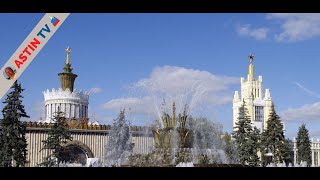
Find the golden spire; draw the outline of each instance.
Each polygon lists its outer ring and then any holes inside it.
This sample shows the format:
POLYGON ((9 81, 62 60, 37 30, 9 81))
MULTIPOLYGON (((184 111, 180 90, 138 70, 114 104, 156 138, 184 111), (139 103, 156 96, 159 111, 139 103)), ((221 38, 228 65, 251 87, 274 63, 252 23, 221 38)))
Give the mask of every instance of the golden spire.
POLYGON ((253 81, 254 79, 254 72, 253 59, 254 57, 252 53, 250 51, 249 57, 250 65, 249 66, 249 70, 248 79, 249 81, 253 81))

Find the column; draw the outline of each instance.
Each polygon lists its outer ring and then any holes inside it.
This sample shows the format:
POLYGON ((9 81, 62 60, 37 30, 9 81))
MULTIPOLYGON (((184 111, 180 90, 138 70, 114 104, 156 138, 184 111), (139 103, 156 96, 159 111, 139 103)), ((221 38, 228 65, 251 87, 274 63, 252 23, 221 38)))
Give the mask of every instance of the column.
POLYGON ((47 116, 47 105, 45 105, 45 118, 44 116, 45 120, 47 116))
POLYGON ((71 118, 75 116, 75 108, 74 104, 71 104, 70 110, 71 108, 70 113, 71 118))
POLYGON ((62 111, 65 116, 65 103, 60 103, 60 107, 61 113, 62 111))
POLYGON ((85 117, 88 117, 87 112, 87 106, 85 106, 85 117))
POLYGON ((311 150, 312 158, 312 162, 311 166, 314 167, 315 163, 314 154, 315 150, 314 147, 314 143, 312 139, 311 141, 311 150))
POLYGON ((56 115, 56 111, 57 107, 56 109, 56 103, 54 103, 53 106, 53 112, 52 113, 54 117, 56 115))
POLYGON ((53 108, 52 102, 50 105, 50 115, 49 119, 51 120, 52 116, 53 108))
POLYGON ((71 118, 70 111, 71 107, 70 103, 67 103, 66 109, 66 113, 68 118, 71 118))
POLYGON ((50 104, 47 104, 47 110, 48 108, 46 120, 47 119, 50 117, 50 104))
POLYGON ((73 110, 74 116, 75 118, 76 116, 76 104, 73 104, 74 108, 73 110))
POLYGON ((86 106, 82 105, 82 117, 85 118, 85 107, 86 106))
POLYGON ((71 113, 71 103, 69 103, 69 107, 67 108, 69 108, 68 112, 69 114, 69 118, 72 118, 71 113))
POLYGON ((320 167, 320 156, 319 143, 318 146, 318 151, 317 149, 318 153, 317 156, 318 154, 318 167, 320 167))
POLYGON ((73 104, 70 104, 70 116, 71 118, 74 117, 74 108, 73 104))
POLYGON ((47 119, 50 115, 50 104, 47 104, 47 117, 46 117, 47 119))
POLYGON ((294 154, 293 152, 293 164, 296 164, 297 162, 297 150, 293 150, 294 154))
POLYGON ((74 117, 78 118, 77 117, 77 106, 78 105, 74 104, 74 117))
POLYGON ((75 117, 78 118, 79 118, 79 114, 80 115, 79 111, 80 107, 79 109, 79 104, 76 104, 75 107, 75 117))
POLYGON ((83 110, 83 105, 80 104, 79 107, 79 118, 82 118, 83 117, 82 114, 83 113, 82 108, 83 110))
POLYGON ((85 112, 84 107, 86 106, 82 105, 81 104, 82 108, 82 118, 85 118, 85 112))

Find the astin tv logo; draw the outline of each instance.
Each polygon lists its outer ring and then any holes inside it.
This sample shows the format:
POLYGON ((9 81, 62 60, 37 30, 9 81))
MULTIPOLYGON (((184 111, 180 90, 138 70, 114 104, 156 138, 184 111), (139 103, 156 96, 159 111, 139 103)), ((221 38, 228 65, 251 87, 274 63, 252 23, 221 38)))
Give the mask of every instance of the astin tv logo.
MULTIPOLYGON (((34 37, 32 41, 30 41, 28 45, 21 51, 20 55, 17 55, 17 57, 14 61, 14 62, 16 65, 17 69, 20 69, 21 65, 23 65, 32 55, 36 51, 38 54, 37 49, 39 49, 39 46, 43 46, 44 45, 43 42, 45 38, 49 35, 47 34, 52 32, 52 26, 51 29, 49 25, 45 23, 45 26, 35 35, 38 37, 34 37)), ((57 18, 53 16, 49 16, 54 27, 59 27, 57 26, 60 22, 61 21, 57 18)))
POLYGON ((51 20, 51 23, 55 26, 57 26, 60 21, 60 20, 55 17, 53 17, 49 16, 51 20))

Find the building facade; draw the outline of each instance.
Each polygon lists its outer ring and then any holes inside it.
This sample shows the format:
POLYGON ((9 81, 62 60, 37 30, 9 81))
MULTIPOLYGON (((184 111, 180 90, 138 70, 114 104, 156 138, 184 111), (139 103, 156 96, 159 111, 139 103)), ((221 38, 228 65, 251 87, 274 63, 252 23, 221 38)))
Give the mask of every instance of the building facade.
MULTIPOLYGON (((312 161, 312 162, 311 166, 314 167, 320 167, 320 139, 313 139, 312 137, 311 142, 311 149, 312 155, 311 153, 312 161)), ((298 155, 297 151, 298 153, 297 144, 295 138, 294 139, 294 149, 293 147, 294 155, 294 164, 301 163, 299 162, 298 161, 298 155)))
MULTIPOLYGON (((49 130, 52 123, 52 119, 57 111, 61 111, 65 114, 66 126, 74 139, 66 144, 79 158, 79 162, 83 164, 86 163, 86 158, 99 158, 100 162, 104 162, 105 147, 108 143, 111 126, 105 125, 101 125, 96 122, 89 122, 88 113, 89 97, 89 93, 80 91, 78 93, 74 88, 74 82, 77 76, 72 71, 70 60, 70 55, 71 49, 67 47, 66 51, 67 55, 64 67, 63 72, 58 74, 61 82, 61 88, 51 91, 47 90, 43 92, 45 104, 45 120, 38 122, 25 122, 27 129, 26 135, 27 143, 27 159, 28 163, 24 166, 30 167, 34 167, 43 162, 52 153, 48 150, 41 150, 44 145, 42 141, 47 139, 49 130)), ((131 140, 134 145, 133 153, 140 154, 150 153, 154 147, 154 141, 152 133, 150 129, 146 127, 131 126, 130 129, 132 136, 131 140)))
MULTIPOLYGON (((85 157, 80 160, 76 162, 80 163, 85 164, 87 158, 98 158, 102 162, 104 162, 105 147, 109 140, 109 135, 111 126, 105 125, 89 125, 84 122, 76 121, 74 119, 68 121, 68 128, 73 140, 69 142, 64 146, 73 147, 73 151, 76 155, 80 157, 85 157)), ((39 164, 45 161, 46 158, 51 154, 51 150, 40 150, 44 147, 42 141, 47 139, 50 128, 50 124, 44 123, 30 122, 26 122, 27 128, 26 136, 27 144, 27 162, 26 167, 35 167, 39 164)), ((133 153, 140 154, 145 154, 149 153, 153 150, 154 146, 154 140, 152 134, 149 129, 144 127, 133 126, 129 128, 132 135, 132 142, 134 145, 133 153)))
POLYGON ((241 88, 240 95, 238 91, 235 91, 233 101, 233 127, 235 127, 238 120, 239 114, 239 109, 242 105, 244 101, 245 102, 249 115, 254 126, 261 130, 266 129, 267 124, 266 124, 269 117, 269 112, 271 108, 272 102, 270 91, 269 89, 266 89, 263 97, 262 80, 262 75, 258 76, 258 79, 255 79, 254 72, 253 60, 254 56, 250 53, 249 58, 250 63, 247 78, 241 77, 240 81, 241 83, 241 88))

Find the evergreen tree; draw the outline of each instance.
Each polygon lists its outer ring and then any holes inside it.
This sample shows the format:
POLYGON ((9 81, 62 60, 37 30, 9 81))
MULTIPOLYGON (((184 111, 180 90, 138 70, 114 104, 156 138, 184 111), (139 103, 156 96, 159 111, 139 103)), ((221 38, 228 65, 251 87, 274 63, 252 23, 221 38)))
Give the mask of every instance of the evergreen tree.
POLYGON ((248 111, 246 107, 244 100, 242 105, 239 109, 239 115, 238 120, 236 123, 235 129, 233 133, 233 138, 234 136, 237 146, 237 147, 240 163, 244 165, 254 165, 256 161, 256 153, 254 154, 257 150, 254 150, 255 146, 252 145, 254 145, 253 140, 255 136, 253 132, 250 116, 248 115, 248 111))
POLYGON ((2 128, 0 123, 0 167, 4 166, 2 164, 2 162, 4 158, 4 149, 2 149, 3 147, 3 143, 4 145, 3 140, 3 138, 1 138, 1 132, 2 128))
POLYGON ((288 166, 290 162, 291 163, 292 163, 291 156, 291 148, 290 139, 285 139, 283 145, 282 149, 281 147, 282 152, 281 152, 283 159, 286 164, 286 166, 288 166))
POLYGON ((248 143, 250 148, 249 147, 248 152, 250 155, 250 161, 248 162, 249 166, 259 166, 260 162, 260 159, 258 155, 258 152, 260 148, 260 130, 258 128, 254 127, 253 131, 250 135, 248 139, 248 143))
POLYGON ((223 137, 224 143, 224 150, 228 158, 230 164, 235 164, 239 163, 239 159, 236 145, 235 141, 232 139, 231 135, 226 132, 223 137))
MULTIPOLYGON (((262 146, 261 151, 263 157, 264 155, 268 153, 272 153, 273 157, 273 162, 276 164, 281 163, 286 160, 285 159, 283 152, 284 152, 283 147, 284 149, 285 138, 284 134, 283 125, 281 122, 280 118, 277 114, 275 110, 274 104, 272 104, 270 111, 269 119, 267 121, 267 128, 262 134, 261 142, 262 146)), ((264 159, 263 165, 267 165, 267 163, 264 159)))
POLYGON ((22 117, 29 118, 22 104, 22 98, 21 93, 25 90, 21 88, 21 84, 18 84, 16 80, 11 88, 12 90, 7 96, 4 102, 5 105, 2 111, 3 117, 0 124, 1 129, 0 134, 0 147, 1 145, 0 154, 0 166, 5 167, 17 166, 16 167, 24 166, 26 162, 27 146, 27 142, 25 136, 26 130, 26 126, 20 120, 22 117))
POLYGON ((134 146, 132 142, 131 144, 131 139, 130 128, 125 118, 125 110, 121 110, 119 114, 117 119, 114 120, 113 125, 111 128, 108 143, 106 144, 105 159, 106 166, 110 166, 119 165, 125 163, 126 159, 132 151, 134 146))
POLYGON ((57 110, 59 111, 55 113, 53 119, 52 117, 52 122, 50 130, 49 130, 47 139, 42 141, 44 144, 43 148, 39 151, 46 150, 51 150, 52 154, 48 156, 44 162, 39 165, 41 166, 45 166, 49 167, 54 166, 58 166, 58 168, 61 162, 71 161, 69 157, 73 155, 69 152, 69 148, 64 145, 69 141, 73 141, 70 133, 66 127, 66 120, 64 116, 64 113, 60 111, 60 109, 57 110))
POLYGON ((311 146, 311 142, 309 138, 309 133, 307 129, 305 124, 302 124, 299 128, 298 134, 296 140, 297 147, 298 153, 298 163, 301 163, 302 161, 306 162, 308 166, 310 166, 312 161, 311 146))

